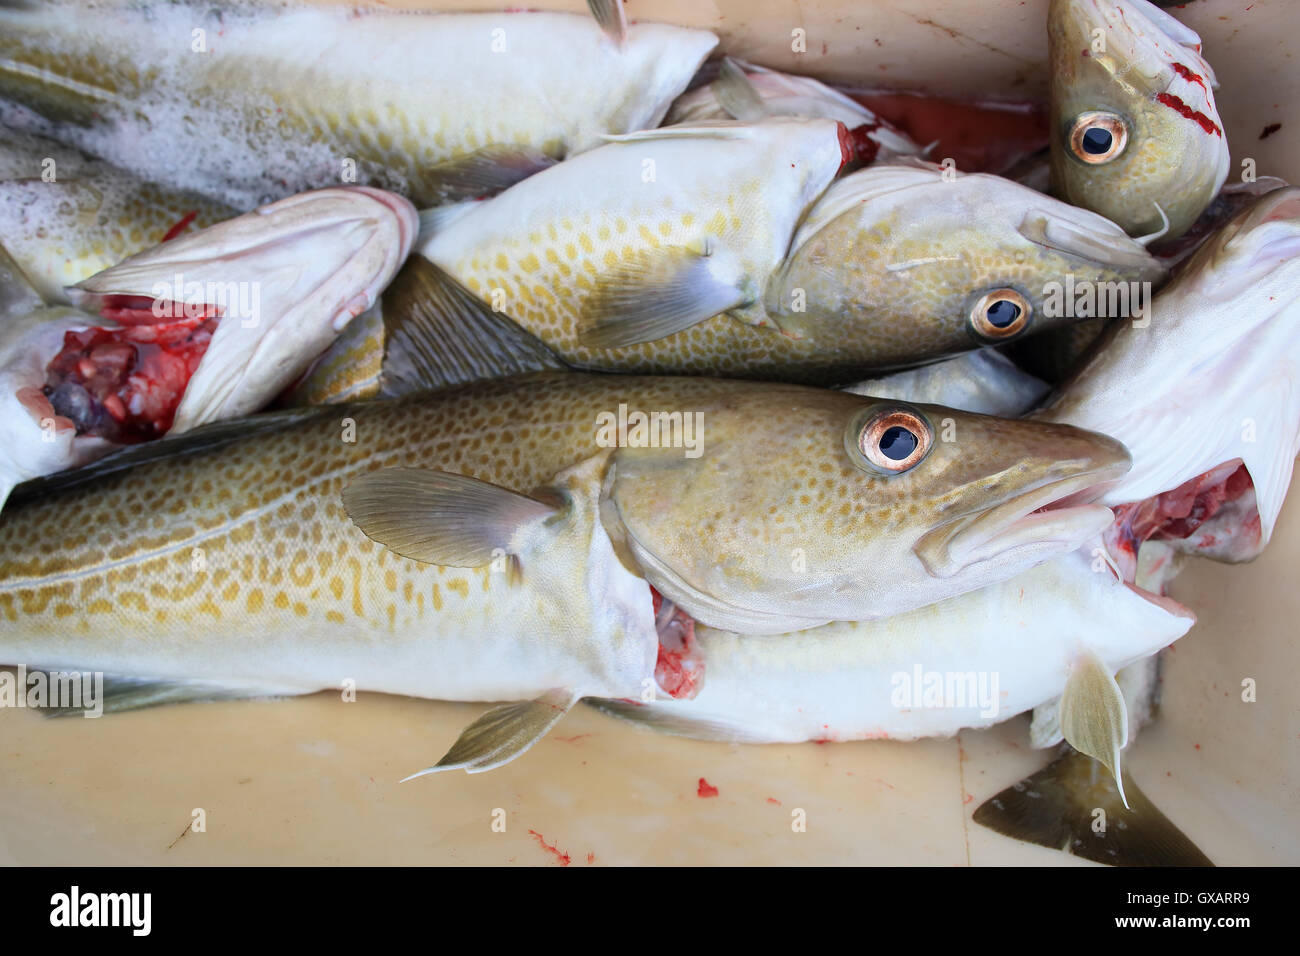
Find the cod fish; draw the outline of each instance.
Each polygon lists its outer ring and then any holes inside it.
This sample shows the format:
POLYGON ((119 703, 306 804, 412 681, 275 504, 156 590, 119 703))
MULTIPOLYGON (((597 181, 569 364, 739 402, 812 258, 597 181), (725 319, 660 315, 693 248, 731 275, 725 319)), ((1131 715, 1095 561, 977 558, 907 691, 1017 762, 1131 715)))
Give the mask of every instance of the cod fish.
POLYGON ((363 186, 305 193, 146 250, 65 290, 78 308, 47 304, 11 259, 0 250, 0 444, 0 505, 17 482, 85 463, 123 445, 178 434, 205 423, 249 414, 266 404, 304 372, 354 317, 369 309, 410 250, 418 224, 415 208, 401 197, 363 186))
POLYGON ((616 0, 594 3, 611 35, 586 15, 532 12, 439 14, 262 4, 140 3, 32 4, 0 8, 0 96, 20 108, 7 119, 84 149, 151 182, 200 192, 242 211, 301 190, 345 183, 371 185, 404 194, 422 206, 490 193, 557 160, 599 144, 601 136, 656 126, 718 40, 711 32, 650 23, 626 26, 616 0))
POLYGON ((1288 186, 1260 196, 1202 245, 1152 303, 1150 324, 1116 322, 1101 346, 1039 417, 1101 431, 1122 440, 1134 455, 1134 469, 1103 496, 1121 519, 1112 530, 1111 551, 1131 567, 1143 541, 1163 540, 1180 550, 1228 561, 1250 560, 1266 547, 1289 487, 1300 436, 1300 189, 1288 186))
POLYGON ((200 229, 234 217, 235 211, 196 193, 173 190, 140 180, 121 169, 45 138, 7 130, 0 144, 0 236, 6 250, 47 303, 69 303, 63 290, 189 228, 200 229))
MULTIPOLYGON (((698 684, 690 697, 591 702, 601 710, 656 730, 701 739, 756 743, 880 739, 909 740, 986 727, 1033 708, 1032 743, 1050 747, 1067 738, 1075 745, 1036 776, 983 804, 974 819, 1004 833, 1106 863, 1203 865, 1210 862, 1144 795, 1119 763, 1119 751, 1152 716, 1158 651, 1187 632, 1196 619, 1191 612, 1163 594, 1163 575, 1146 567, 1129 583, 1110 574, 1099 539, 1084 548, 1045 562, 1017 577, 888 619, 869 622, 839 622, 789 635, 743 634, 696 624, 681 610, 674 611, 674 663, 698 684), (1097 806, 1126 824, 1100 837, 1089 828, 1097 806)), ((921 402, 940 394, 962 410, 1017 414, 1037 404, 1046 388, 995 353, 977 353, 853 386, 853 391, 921 402)))
POLYGON ((141 447, 85 470, 35 483, 18 494, 0 521, 0 659, 17 665, 86 668, 135 680, 125 700, 308 693, 353 680, 360 689, 446 699, 535 701, 490 712, 454 746, 446 764, 483 770, 523 751, 577 697, 689 693, 696 687, 674 623, 677 610, 725 629, 782 632, 840 618, 888 615, 989 583, 1075 549, 1109 523, 1110 511, 1085 502, 1128 467, 1118 442, 1066 426, 1012 421, 793 385, 703 379, 596 376, 565 372, 537 374, 352 406, 289 410, 141 447), (653 409, 671 416, 656 437, 637 416, 653 409), (42 530, 57 521, 60 546, 52 551, 42 530), (937 430, 942 421, 961 438, 945 443, 937 430))
MULTIPOLYGON (((1231 519, 1257 529, 1271 527, 1288 485, 1300 427, 1300 405, 1292 397, 1299 329, 1300 190, 1288 187, 1259 198, 1204 246, 1154 304, 1149 325, 1119 324, 1110 342, 1037 418, 1112 429, 1128 441, 1135 465, 1103 494, 1117 516, 1102 538, 1012 579, 883 621, 832 624, 782 637, 695 626, 679 614, 682 654, 705 680, 692 700, 599 705, 635 721, 685 735, 759 742, 945 736, 1035 709, 1031 738, 1038 747, 1065 741, 1106 767, 1116 782, 1113 789, 1081 754, 1069 754, 980 807, 974 819, 1001 832, 1105 862, 1206 862, 1203 856, 1143 797, 1121 768, 1120 752, 1150 712, 1154 675, 1151 655, 1184 634, 1195 620, 1190 611, 1163 594, 1179 541, 1223 518, 1223 502, 1241 502, 1231 519), (1090 830, 1093 807, 1139 812, 1100 838, 1090 830), (1225 329, 1221 314, 1230 304, 1249 318, 1225 329), (1240 429, 1252 420, 1259 428, 1247 442, 1240 429), (1255 498, 1245 497, 1255 481, 1261 485, 1255 498)), ((874 394, 913 399, 930 395, 938 369, 877 380, 874 394)), ((947 397, 971 396, 973 407, 987 406, 995 374, 959 367, 947 397)), ((1257 552, 1268 535, 1234 532, 1227 540, 1257 552)), ((1219 557, 1212 546, 1195 551, 1219 557)))
POLYGON ((385 298, 385 318, 437 312, 426 260, 501 313, 564 362, 581 368, 660 373, 721 374, 822 383, 850 380, 863 369, 898 366, 997 343, 1074 320, 1048 307, 1048 289, 1066 272, 1083 281, 1161 281, 1165 269, 1139 245, 1106 220, 996 177, 952 174, 928 163, 874 165, 832 182, 851 154, 838 121, 774 118, 751 124, 673 127, 632 134, 538 174, 491 199, 452 207, 426 219, 419 252, 385 298))
POLYGON ((1212 68, 1202 55, 1199 35, 1147 0, 1052 0, 1048 17, 1051 86, 1050 145, 1052 190, 1062 199, 1106 216, 1133 235, 1173 239, 1185 232, 1220 191, 1229 170, 1229 149, 1212 91, 1217 85, 1212 68))
POLYGON ((728 119, 755 121, 774 116, 833 119, 845 125, 850 139, 854 161, 863 164, 904 155, 919 155, 924 151, 905 134, 856 101, 812 78, 782 73, 727 57, 722 60, 718 76, 714 81, 683 94, 674 102, 665 120, 665 125, 709 123, 728 119))

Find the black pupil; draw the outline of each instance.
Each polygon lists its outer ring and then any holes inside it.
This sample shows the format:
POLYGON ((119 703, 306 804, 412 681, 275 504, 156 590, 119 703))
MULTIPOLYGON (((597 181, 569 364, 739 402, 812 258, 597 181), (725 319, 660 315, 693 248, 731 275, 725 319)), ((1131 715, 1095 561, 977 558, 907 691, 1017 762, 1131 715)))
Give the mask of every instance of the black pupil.
POLYGON ((905 460, 914 452, 918 445, 918 438, 914 433, 901 426, 892 426, 885 431, 881 437, 879 444, 880 451, 887 457, 894 461, 905 460))
POLYGON ((988 307, 986 317, 990 324, 997 328, 1007 328, 1017 320, 1021 313, 1020 307, 1009 300, 997 300, 988 307))
POLYGON ((1107 153, 1112 147, 1113 137, 1110 131, 1104 128, 1094 127, 1087 130, 1082 137, 1082 145, 1084 150, 1091 155, 1101 155, 1107 153))

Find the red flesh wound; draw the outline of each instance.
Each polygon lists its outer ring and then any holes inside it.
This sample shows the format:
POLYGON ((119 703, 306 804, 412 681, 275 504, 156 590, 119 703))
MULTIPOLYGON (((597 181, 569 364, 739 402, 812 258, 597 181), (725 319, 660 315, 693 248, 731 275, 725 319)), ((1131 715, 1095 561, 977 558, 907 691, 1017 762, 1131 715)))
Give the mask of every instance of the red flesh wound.
POLYGON ((1141 502, 1119 505, 1114 509, 1115 521, 1108 535, 1113 541, 1113 549, 1131 561, 1135 561, 1138 550, 1146 540, 1177 540, 1189 537, 1203 524, 1215 515, 1225 502, 1234 501, 1251 489, 1252 483, 1244 464, 1238 462, 1222 465, 1190 480, 1177 488, 1141 502))
POLYGON ((841 162, 838 171, 843 171, 846 166, 855 160, 855 150, 852 134, 844 123, 837 122, 837 132, 841 155, 841 162))
POLYGON ((879 145, 876 140, 872 139, 870 134, 880 128, 880 124, 863 124, 854 128, 847 133, 850 142, 852 155, 855 162, 864 166, 874 162, 879 150, 879 145))
MULTIPOLYGON (((47 366, 44 393, 59 414, 73 421, 78 435, 89 434, 120 443, 135 443, 159 438, 169 430, 181 399, 210 342, 219 319, 202 315, 164 323, 128 325, 120 328, 97 327, 65 333, 62 349, 47 366)), ((130 309, 137 321, 138 310, 130 309)))
POLYGON ((704 673, 704 661, 695 638, 693 617, 670 605, 671 614, 661 621, 661 610, 664 600, 658 591, 651 586, 653 605, 659 641, 655 675, 656 684, 660 690, 675 699, 690 699, 696 694, 704 673))

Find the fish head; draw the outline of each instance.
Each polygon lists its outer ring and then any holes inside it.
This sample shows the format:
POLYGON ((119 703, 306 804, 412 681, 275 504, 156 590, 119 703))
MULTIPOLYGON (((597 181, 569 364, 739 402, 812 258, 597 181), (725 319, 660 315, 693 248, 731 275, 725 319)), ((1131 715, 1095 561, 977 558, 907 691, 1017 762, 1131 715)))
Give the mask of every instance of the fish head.
POLYGON ((370 308, 407 256, 419 228, 414 206, 395 194, 367 187, 338 187, 301 193, 200 231, 162 243, 88 279, 68 291, 74 302, 129 326, 158 327, 170 340, 189 323, 195 327, 187 342, 186 362, 193 366, 170 428, 179 432, 210 421, 255 412, 303 373, 354 318, 370 308), (195 336, 201 332, 210 337, 193 367, 195 336))
POLYGON ((1145 0, 1052 0, 1049 17, 1051 103, 1050 144, 1053 191, 1061 198, 1108 217, 1133 235, 1176 237, 1189 228, 1222 187, 1228 173, 1229 151, 1212 92, 1217 81, 1202 53, 1199 35, 1145 0))
POLYGON ((945 408, 774 384, 678 413, 694 430, 694 442, 684 448, 640 443, 632 421, 612 462, 605 511, 612 538, 622 541, 653 587, 706 625, 747 633, 779 633, 837 620, 874 619, 928 604, 1011 576, 1049 557, 1072 549, 1110 523, 1110 510, 1089 501, 1128 468, 1127 452, 1113 439, 1071 428, 1042 429, 1041 423, 1002 420, 945 408))
POLYGON ((1134 468, 1101 499, 1126 511, 1129 558, 1142 541, 1154 537, 1202 541, 1205 554, 1216 557, 1215 545, 1231 539, 1233 561, 1253 557, 1267 543, 1290 483, 1294 460, 1300 449, 1300 189, 1286 186, 1258 198, 1204 244, 1153 302, 1148 323, 1117 323, 1105 345, 1089 358, 1040 417, 1100 431, 1122 440, 1132 453, 1134 468), (1233 527, 1222 525, 1232 515, 1233 527))
POLYGON ((1080 285, 1115 284, 1145 288, 1164 279, 1165 267, 1113 223, 1005 179, 983 174, 968 175, 917 160, 862 169, 836 182, 814 206, 800 228, 789 256, 769 289, 767 307, 787 334, 825 339, 828 348, 845 341, 868 342, 879 366, 904 365, 1015 339, 1082 319, 1064 292, 1063 276, 1080 285))

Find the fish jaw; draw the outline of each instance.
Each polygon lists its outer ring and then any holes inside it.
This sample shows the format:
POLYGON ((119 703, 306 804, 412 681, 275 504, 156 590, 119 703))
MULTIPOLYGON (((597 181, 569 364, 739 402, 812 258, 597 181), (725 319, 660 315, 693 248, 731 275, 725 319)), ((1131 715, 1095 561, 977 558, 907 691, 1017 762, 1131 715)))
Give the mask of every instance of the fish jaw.
POLYGON ((1087 548, 1054 558, 1007 581, 880 621, 834 623, 792 634, 764 635, 697 627, 696 634, 708 678, 694 699, 656 701, 633 710, 628 716, 654 725, 656 716, 672 720, 672 730, 685 735, 759 743, 948 737, 963 729, 990 726, 1059 696, 1080 647, 1085 643, 1114 671, 1155 652, 1183 636, 1195 621, 1189 612, 1163 599, 1157 602, 1093 568, 1087 548), (938 675, 939 698, 927 698, 926 682, 938 675), (949 695, 944 686, 968 696, 949 695))
POLYGON ((1169 15, 1143 0, 1052 0, 1048 19, 1051 71, 1051 157, 1053 190, 1060 197, 1110 218, 1132 235, 1151 235, 1163 230, 1161 210, 1168 219, 1167 238, 1182 235, 1217 194, 1227 177, 1230 155, 1212 91, 1216 84, 1212 69, 1201 54, 1200 37, 1169 15), (1084 162, 1071 147, 1071 134, 1080 115, 1098 112, 1117 118, 1125 128, 1126 145, 1107 162, 1084 162), (1105 40, 1104 51, 1093 42, 1096 35, 1105 40))
POLYGON ((873 166, 841 178, 816 202, 799 228, 786 261, 768 288, 767 308, 781 324, 831 348, 847 339, 871 354, 876 367, 900 366, 1015 339, 1077 320, 1053 292, 1067 273, 1080 283, 1154 283, 1164 279, 1164 267, 1113 223, 1010 181, 985 174, 962 174, 915 160, 873 166), (1006 332, 985 330, 973 318, 978 302, 1005 289, 1015 296, 1026 319, 1006 332))
POLYGON ((828 621, 873 619, 909 610, 1000 580, 1077 546, 1110 522, 1110 511, 1086 501, 1127 468, 1127 453, 1114 439, 1074 429, 1041 431, 1024 422, 1005 421, 932 406, 910 406, 932 424, 935 437, 927 456, 907 473, 888 477, 861 466, 845 447, 845 434, 856 431, 862 418, 897 403, 845 394, 774 386, 754 395, 742 408, 722 402, 682 412, 701 414, 700 455, 686 458, 679 448, 621 447, 615 456, 604 518, 613 538, 624 543, 650 584, 705 625, 757 634, 809 628, 828 621))
POLYGON ((1095 354, 1038 417, 1103 432, 1122 440, 1132 453, 1134 468, 1103 495, 1101 502, 1115 507, 1142 502, 1172 491, 1234 459, 1243 462, 1252 483, 1260 520, 1260 549, 1267 543, 1289 486, 1295 456, 1300 450, 1300 189, 1288 187, 1261 196, 1202 246, 1152 304, 1149 324, 1120 323, 1105 348, 1095 354))
POLYGON ((152 314, 173 317, 204 311, 219 316, 216 330, 180 401, 171 430, 178 433, 207 422, 254 412, 300 376, 354 318, 369 309, 405 259, 419 228, 414 206, 394 194, 366 187, 339 187, 298 194, 205 230, 169 241, 77 284, 69 293, 84 308, 106 307, 121 298, 144 301, 152 314))

